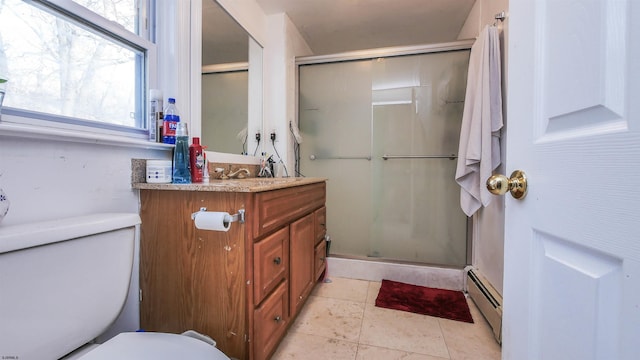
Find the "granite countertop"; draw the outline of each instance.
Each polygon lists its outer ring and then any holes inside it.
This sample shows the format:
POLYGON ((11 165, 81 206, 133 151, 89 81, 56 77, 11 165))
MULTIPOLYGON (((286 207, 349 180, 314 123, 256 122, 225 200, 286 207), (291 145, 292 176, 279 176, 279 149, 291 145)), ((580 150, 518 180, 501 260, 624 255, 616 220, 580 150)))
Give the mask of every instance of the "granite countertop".
POLYGON ((286 178, 253 178, 239 179, 217 180, 211 180, 207 183, 179 184, 164 184, 140 182, 133 182, 132 187, 136 189, 161 190, 201 191, 230 192, 260 192, 311 184, 325 182, 327 178, 307 177, 290 177, 286 178))

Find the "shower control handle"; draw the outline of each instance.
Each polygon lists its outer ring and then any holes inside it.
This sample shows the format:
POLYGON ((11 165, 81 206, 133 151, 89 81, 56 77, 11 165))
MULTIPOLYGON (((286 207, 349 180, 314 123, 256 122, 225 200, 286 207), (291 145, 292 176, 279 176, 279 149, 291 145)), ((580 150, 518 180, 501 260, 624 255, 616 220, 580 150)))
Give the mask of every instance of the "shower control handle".
POLYGON ((508 179, 505 175, 499 174, 494 175, 488 178, 486 182, 487 189, 494 195, 503 195, 509 192, 516 199, 523 199, 527 193, 527 181, 526 174, 520 170, 515 170, 508 179))

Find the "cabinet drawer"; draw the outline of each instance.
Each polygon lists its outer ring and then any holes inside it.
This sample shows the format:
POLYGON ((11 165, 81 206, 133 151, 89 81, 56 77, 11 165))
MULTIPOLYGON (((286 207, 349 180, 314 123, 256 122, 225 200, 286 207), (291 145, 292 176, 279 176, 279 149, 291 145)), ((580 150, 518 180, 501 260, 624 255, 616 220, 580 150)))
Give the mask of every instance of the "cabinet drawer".
POLYGON ((326 207, 323 206, 319 209, 315 211, 315 237, 316 235, 315 243, 317 244, 324 239, 326 232, 326 207))
POLYGON ((314 273, 315 275, 314 280, 318 280, 326 267, 326 242, 322 240, 322 242, 316 245, 315 250, 314 273))
POLYGON ((276 346, 286 330, 289 321, 288 312, 288 285, 286 281, 281 283, 273 293, 266 299, 262 305, 255 310, 254 315, 254 359, 267 359, 275 349, 276 346))
POLYGON ((254 244, 254 305, 258 305, 264 298, 271 291, 286 277, 289 261, 289 227, 287 226, 254 244))
POLYGON ((254 209, 253 234, 255 238, 274 230, 283 225, 289 223, 314 210, 323 206, 325 202, 325 191, 326 187, 325 182, 257 193, 255 200, 254 209))

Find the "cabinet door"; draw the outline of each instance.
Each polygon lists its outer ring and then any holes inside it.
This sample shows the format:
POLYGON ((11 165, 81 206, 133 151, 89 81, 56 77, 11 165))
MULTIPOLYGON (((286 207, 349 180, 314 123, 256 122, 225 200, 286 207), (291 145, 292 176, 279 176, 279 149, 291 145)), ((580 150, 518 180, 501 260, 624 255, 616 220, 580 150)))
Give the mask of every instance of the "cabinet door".
POLYGON ((290 302, 291 310, 290 315, 293 316, 298 313, 304 301, 312 289, 314 273, 314 247, 315 241, 314 214, 311 213, 292 223, 290 227, 290 302))
POLYGON ((248 344, 245 339, 247 332, 246 284, 245 273, 245 224, 234 222, 227 232, 196 229, 190 217, 192 213, 201 207, 231 213, 244 208, 249 196, 241 193, 194 191, 141 190, 140 287, 142 291, 142 300, 140 304, 140 326, 148 331, 179 333, 192 329, 214 338, 219 349, 232 358, 247 359, 248 344))
POLYGON ((326 233, 326 208, 324 206, 314 212, 315 220, 315 243, 317 244, 321 241, 323 241, 326 233))
POLYGON ((326 268, 326 244, 323 240, 315 246, 315 260, 314 281, 320 278, 321 274, 326 268))
POLYGON ((258 305, 270 291, 272 291, 286 276, 286 272, 289 261, 289 226, 284 228, 269 236, 261 240, 254 245, 254 305, 258 305))

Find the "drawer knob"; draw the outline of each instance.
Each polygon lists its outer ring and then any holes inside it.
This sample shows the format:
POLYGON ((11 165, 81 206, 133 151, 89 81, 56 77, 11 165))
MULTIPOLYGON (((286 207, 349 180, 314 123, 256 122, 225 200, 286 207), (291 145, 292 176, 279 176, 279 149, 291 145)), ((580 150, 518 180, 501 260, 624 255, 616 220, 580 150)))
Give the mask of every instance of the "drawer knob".
POLYGON ((280 257, 276 257, 273 261, 276 265, 280 265, 282 261, 280 257))
POLYGON ((280 316, 276 316, 274 319, 274 321, 278 323, 282 320, 280 316))

